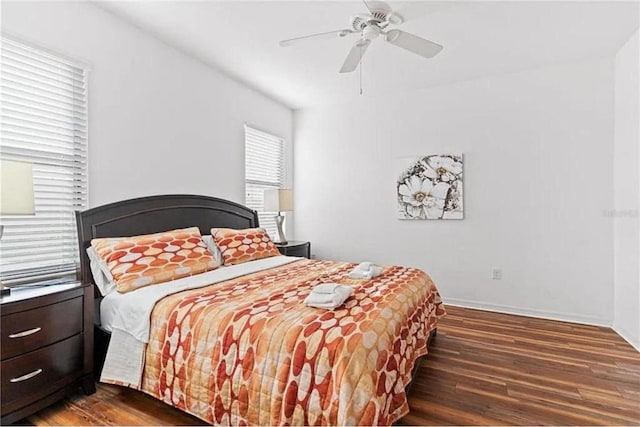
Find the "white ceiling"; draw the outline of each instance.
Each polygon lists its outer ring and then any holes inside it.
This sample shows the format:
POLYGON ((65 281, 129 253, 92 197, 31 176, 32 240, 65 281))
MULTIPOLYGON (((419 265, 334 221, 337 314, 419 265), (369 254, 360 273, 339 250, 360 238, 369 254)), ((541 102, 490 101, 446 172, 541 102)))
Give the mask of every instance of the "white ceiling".
MULTIPOLYGON (((547 64, 613 55, 638 27, 640 2, 546 1, 459 2, 449 1, 387 1, 406 20, 399 28, 444 45, 444 50, 435 58, 427 60, 388 44, 381 39, 375 40, 365 56, 363 67, 363 84, 365 92, 389 95, 403 91, 541 66, 547 64)), ((349 27, 349 16, 366 12, 364 3, 357 1, 117 1, 101 2, 100 6, 152 33, 162 40, 192 55, 293 108, 343 101, 358 94, 358 72, 343 74, 337 73, 356 36, 314 41, 282 49, 277 41, 297 36, 349 27)))

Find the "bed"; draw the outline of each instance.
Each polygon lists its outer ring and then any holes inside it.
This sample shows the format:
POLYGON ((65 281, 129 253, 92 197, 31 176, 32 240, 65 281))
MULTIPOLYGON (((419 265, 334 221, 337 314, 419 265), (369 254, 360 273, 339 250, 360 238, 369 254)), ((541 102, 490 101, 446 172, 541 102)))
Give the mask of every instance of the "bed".
MULTIPOLYGON (((391 425, 408 412, 407 395, 411 381, 445 311, 435 285, 422 270, 396 266, 384 266, 381 276, 368 280, 351 279, 348 272, 357 264, 276 256, 227 267, 124 294, 112 293, 102 299, 96 292, 97 356, 99 367, 107 349, 101 381, 134 388, 213 424, 222 425, 391 425), (303 301, 314 286, 324 282, 335 282, 354 287, 354 293, 341 308, 331 311, 304 306, 303 301)), ((94 238, 132 236, 196 226, 204 237, 214 227, 241 229, 259 226, 257 212, 239 204, 212 197, 188 195, 162 195, 126 200, 77 213, 81 265, 80 278, 84 283, 94 283, 86 250, 94 238)))

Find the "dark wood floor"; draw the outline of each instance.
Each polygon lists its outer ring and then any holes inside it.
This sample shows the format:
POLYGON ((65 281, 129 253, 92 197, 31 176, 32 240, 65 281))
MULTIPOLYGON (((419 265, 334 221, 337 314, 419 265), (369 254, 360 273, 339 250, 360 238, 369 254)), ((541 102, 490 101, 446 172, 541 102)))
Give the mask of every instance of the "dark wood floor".
POLYGON ((419 373, 409 398, 411 412, 401 421, 406 424, 457 425, 640 425, 640 354, 611 329, 451 307, 447 307, 448 315, 442 322, 429 354, 419 373))
MULTIPOLYGON (((416 379, 409 398, 411 411, 399 424, 421 425, 640 425, 640 354, 610 329, 458 308, 448 307, 448 316, 441 321, 438 333, 416 379)), ((99 385, 97 393, 89 397, 78 394, 25 420, 36 425, 193 425, 202 424, 199 420, 171 408, 141 393, 119 387, 99 385)))

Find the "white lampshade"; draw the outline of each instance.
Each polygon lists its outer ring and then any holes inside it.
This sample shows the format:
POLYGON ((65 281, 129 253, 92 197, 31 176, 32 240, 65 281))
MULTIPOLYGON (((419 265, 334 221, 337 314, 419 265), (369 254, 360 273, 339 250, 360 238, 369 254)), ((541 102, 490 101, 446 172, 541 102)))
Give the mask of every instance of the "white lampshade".
POLYGON ((13 215, 32 215, 35 213, 34 202, 33 177, 32 164, 24 162, 3 160, 0 163, 0 214, 13 215))
POLYGON ((293 211, 293 191, 290 189, 275 189, 273 190, 264 190, 264 201, 263 210, 266 212, 276 212, 293 211))

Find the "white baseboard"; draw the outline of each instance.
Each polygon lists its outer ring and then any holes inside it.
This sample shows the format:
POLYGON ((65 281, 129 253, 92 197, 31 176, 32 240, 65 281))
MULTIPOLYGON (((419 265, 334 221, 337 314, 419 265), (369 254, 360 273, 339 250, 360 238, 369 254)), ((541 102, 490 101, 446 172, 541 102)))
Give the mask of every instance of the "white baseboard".
POLYGON ((566 322, 582 324, 594 326, 599 326, 611 328, 613 323, 610 320, 570 313, 566 313, 554 312, 543 310, 523 308, 496 304, 489 304, 475 301, 453 298, 443 298, 445 305, 449 305, 482 310, 494 312, 524 316, 566 322))
POLYGON ((632 339, 632 335, 625 331, 623 328, 617 327, 615 325, 611 328, 619 335, 632 346, 639 352, 640 352, 640 342, 634 339, 632 339))

